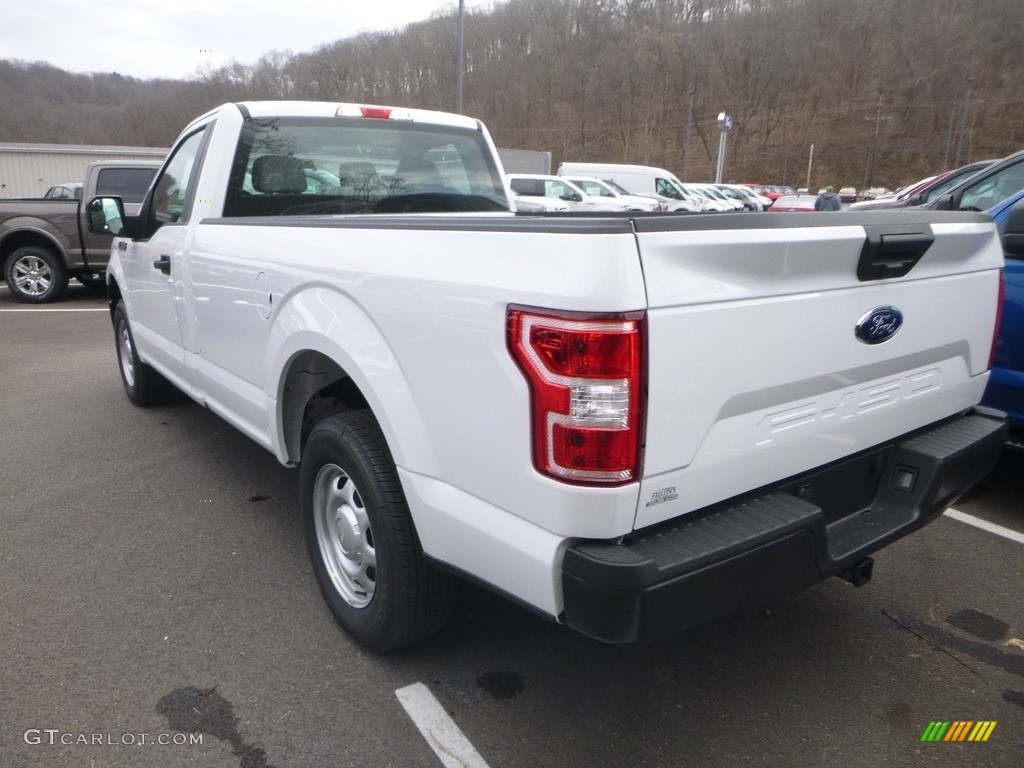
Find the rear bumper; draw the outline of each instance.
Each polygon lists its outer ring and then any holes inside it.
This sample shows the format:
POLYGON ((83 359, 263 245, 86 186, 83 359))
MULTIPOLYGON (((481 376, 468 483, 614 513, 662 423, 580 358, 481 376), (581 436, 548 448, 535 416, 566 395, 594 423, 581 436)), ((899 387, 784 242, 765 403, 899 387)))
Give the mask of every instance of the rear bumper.
POLYGON ((1005 416, 997 411, 977 409, 843 461, 752 494, 686 515, 672 522, 633 533, 620 543, 583 541, 567 549, 562 572, 565 623, 580 632, 606 642, 650 641, 807 587, 854 566, 871 553, 930 522, 993 468, 1008 432, 1005 416))

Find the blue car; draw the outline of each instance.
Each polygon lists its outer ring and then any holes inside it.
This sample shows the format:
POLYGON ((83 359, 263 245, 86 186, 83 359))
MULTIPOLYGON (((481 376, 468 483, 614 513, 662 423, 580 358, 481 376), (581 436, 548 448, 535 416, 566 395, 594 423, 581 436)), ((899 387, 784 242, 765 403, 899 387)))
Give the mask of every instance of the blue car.
POLYGON ((996 348, 996 354, 989 383, 984 396, 983 404, 1005 411, 1015 432, 1011 440, 1017 446, 1024 447, 1024 189, 988 209, 1000 232, 1006 260, 1005 273, 1005 293, 1000 330, 996 348))

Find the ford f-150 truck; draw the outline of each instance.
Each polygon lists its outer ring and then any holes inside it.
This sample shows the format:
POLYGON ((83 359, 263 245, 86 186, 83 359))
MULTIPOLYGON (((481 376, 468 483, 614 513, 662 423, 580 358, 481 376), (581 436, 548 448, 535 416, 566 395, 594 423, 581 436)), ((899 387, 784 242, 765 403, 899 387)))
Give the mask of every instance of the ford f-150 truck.
POLYGON ((192 121, 178 140, 136 217, 128 217, 116 197, 90 200, 91 226, 119 233, 106 276, 120 372, 129 399, 139 405, 159 403, 173 385, 212 410, 298 471, 300 505, 313 569, 334 616, 357 641, 380 651, 407 645, 437 629, 452 606, 453 573, 469 577, 601 642, 626 642, 659 637, 839 575, 859 584, 871 577, 871 553, 932 520, 990 470, 1006 435, 1005 417, 976 407, 986 386, 1004 257, 992 221, 982 214, 908 211, 856 214, 697 217, 662 213, 516 215, 489 133, 470 117, 400 108, 300 102, 226 104, 192 121), (338 185, 307 185, 308 172, 336 175, 338 185))
POLYGON ((24 302, 39 303, 54 301, 62 295, 71 276, 87 285, 103 287, 104 274, 111 246, 111 236, 107 233, 90 233, 81 201, 97 195, 118 195, 130 212, 136 213, 160 163, 152 161, 102 161, 88 165, 81 190, 72 190, 69 184, 49 189, 45 198, 20 198, 0 199, 0 271, 13 295, 24 302))

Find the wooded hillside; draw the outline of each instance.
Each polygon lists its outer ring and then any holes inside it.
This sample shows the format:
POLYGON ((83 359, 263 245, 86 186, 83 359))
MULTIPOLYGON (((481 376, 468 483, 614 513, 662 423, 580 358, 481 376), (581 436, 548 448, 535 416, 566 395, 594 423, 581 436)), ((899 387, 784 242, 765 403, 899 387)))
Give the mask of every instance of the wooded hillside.
MULTIPOLYGON (((713 177, 718 145, 717 113, 727 110, 736 122, 727 142, 726 180, 805 184, 810 144, 815 144, 812 185, 899 185, 954 165, 959 147, 962 164, 1024 149, 1024 99, 1019 81, 1024 73, 1024 4, 1019 0, 509 0, 465 15, 464 112, 482 118, 500 146, 553 151, 555 162, 596 160, 660 165, 694 181, 713 177), (693 121, 687 154, 688 110, 692 93, 693 121)), ((42 64, 0 60, 0 141, 52 142, 168 146, 189 118, 225 101, 273 98, 341 100, 455 110, 457 15, 449 12, 394 32, 365 34, 300 53, 269 52, 254 65, 233 64, 179 81, 134 79, 129 73, 76 75, 42 64)))

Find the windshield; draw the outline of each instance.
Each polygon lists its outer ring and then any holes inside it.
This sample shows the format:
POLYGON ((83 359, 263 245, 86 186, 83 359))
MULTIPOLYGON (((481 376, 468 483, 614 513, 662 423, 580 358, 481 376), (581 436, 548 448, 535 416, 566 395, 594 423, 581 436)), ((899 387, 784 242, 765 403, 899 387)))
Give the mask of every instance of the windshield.
POLYGON ((698 187, 701 193, 707 197, 721 201, 726 199, 726 197, 718 188, 701 186, 702 187, 698 187))
POLYGON ((962 193, 958 208, 960 210, 983 211, 996 205, 1024 188, 1024 158, 1016 162, 1005 166, 984 179, 968 185, 962 193))

